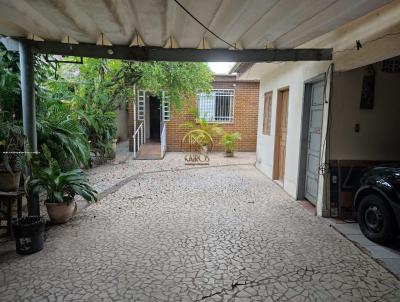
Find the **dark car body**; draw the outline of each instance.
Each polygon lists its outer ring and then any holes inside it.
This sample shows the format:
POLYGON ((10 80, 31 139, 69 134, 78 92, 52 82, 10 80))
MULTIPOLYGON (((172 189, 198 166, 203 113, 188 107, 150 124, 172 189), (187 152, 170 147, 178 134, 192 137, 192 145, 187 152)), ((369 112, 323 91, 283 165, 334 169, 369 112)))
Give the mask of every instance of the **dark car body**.
POLYGON ((354 205, 355 209, 357 210, 359 203, 363 197, 369 194, 376 194, 382 197, 388 204, 392 210, 398 226, 400 226, 400 163, 392 163, 390 164, 384 164, 366 169, 361 176, 359 186, 355 194, 354 205))

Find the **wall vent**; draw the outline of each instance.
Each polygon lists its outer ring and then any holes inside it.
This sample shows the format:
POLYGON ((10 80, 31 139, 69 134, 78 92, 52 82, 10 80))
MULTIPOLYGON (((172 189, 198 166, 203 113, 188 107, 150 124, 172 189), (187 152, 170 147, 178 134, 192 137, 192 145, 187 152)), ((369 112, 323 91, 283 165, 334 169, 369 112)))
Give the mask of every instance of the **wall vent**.
POLYGON ((382 70, 383 72, 392 73, 400 73, 400 58, 396 58, 394 59, 390 59, 384 60, 382 66, 382 70))

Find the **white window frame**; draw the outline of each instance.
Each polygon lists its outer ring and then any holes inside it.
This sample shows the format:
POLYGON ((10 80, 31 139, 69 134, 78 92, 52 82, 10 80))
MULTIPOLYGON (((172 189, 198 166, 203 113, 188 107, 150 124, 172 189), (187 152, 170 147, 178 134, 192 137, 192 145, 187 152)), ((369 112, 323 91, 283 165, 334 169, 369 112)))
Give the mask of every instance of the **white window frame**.
POLYGON ((210 123, 217 123, 221 124, 232 123, 234 122, 234 109, 235 89, 212 89, 210 94, 204 93, 199 93, 197 96, 197 108, 200 118, 204 118, 210 123), (223 94, 220 94, 217 96, 230 97, 230 116, 226 117, 221 117, 223 116, 217 117, 215 116, 216 98, 218 92, 223 94), (209 104, 209 108, 212 114, 208 116, 205 116, 201 113, 206 110, 200 108, 200 102, 206 102, 212 102, 209 104))

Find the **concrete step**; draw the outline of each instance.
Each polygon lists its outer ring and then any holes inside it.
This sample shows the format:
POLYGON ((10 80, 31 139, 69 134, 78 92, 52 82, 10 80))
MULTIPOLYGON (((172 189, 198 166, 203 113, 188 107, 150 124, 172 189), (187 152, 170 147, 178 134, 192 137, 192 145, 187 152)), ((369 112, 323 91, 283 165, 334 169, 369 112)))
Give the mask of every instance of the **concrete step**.
POLYGON ((150 142, 152 143, 146 143, 142 145, 141 144, 140 150, 136 158, 136 159, 141 160, 147 159, 148 160, 153 160, 162 159, 161 154, 161 145, 160 143, 156 143, 150 142))

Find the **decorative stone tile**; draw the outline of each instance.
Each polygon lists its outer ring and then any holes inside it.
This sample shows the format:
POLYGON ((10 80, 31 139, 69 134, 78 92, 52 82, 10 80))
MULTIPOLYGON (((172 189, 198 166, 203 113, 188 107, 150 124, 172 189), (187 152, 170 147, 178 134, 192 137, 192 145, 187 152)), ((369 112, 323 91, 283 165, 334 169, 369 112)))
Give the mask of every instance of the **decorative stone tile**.
POLYGON ((322 218, 313 216, 255 168, 253 154, 239 154, 238 158, 226 159, 217 154, 212 162, 216 167, 190 168, 183 166, 182 154, 168 153, 163 161, 128 161, 122 164, 102 166, 91 171, 91 179, 100 190, 109 190, 99 202, 80 211, 73 222, 50 228, 44 250, 36 254, 23 257, 15 255, 12 241, 0 244, 0 301, 218 301, 400 301, 400 282, 325 223, 322 218))

